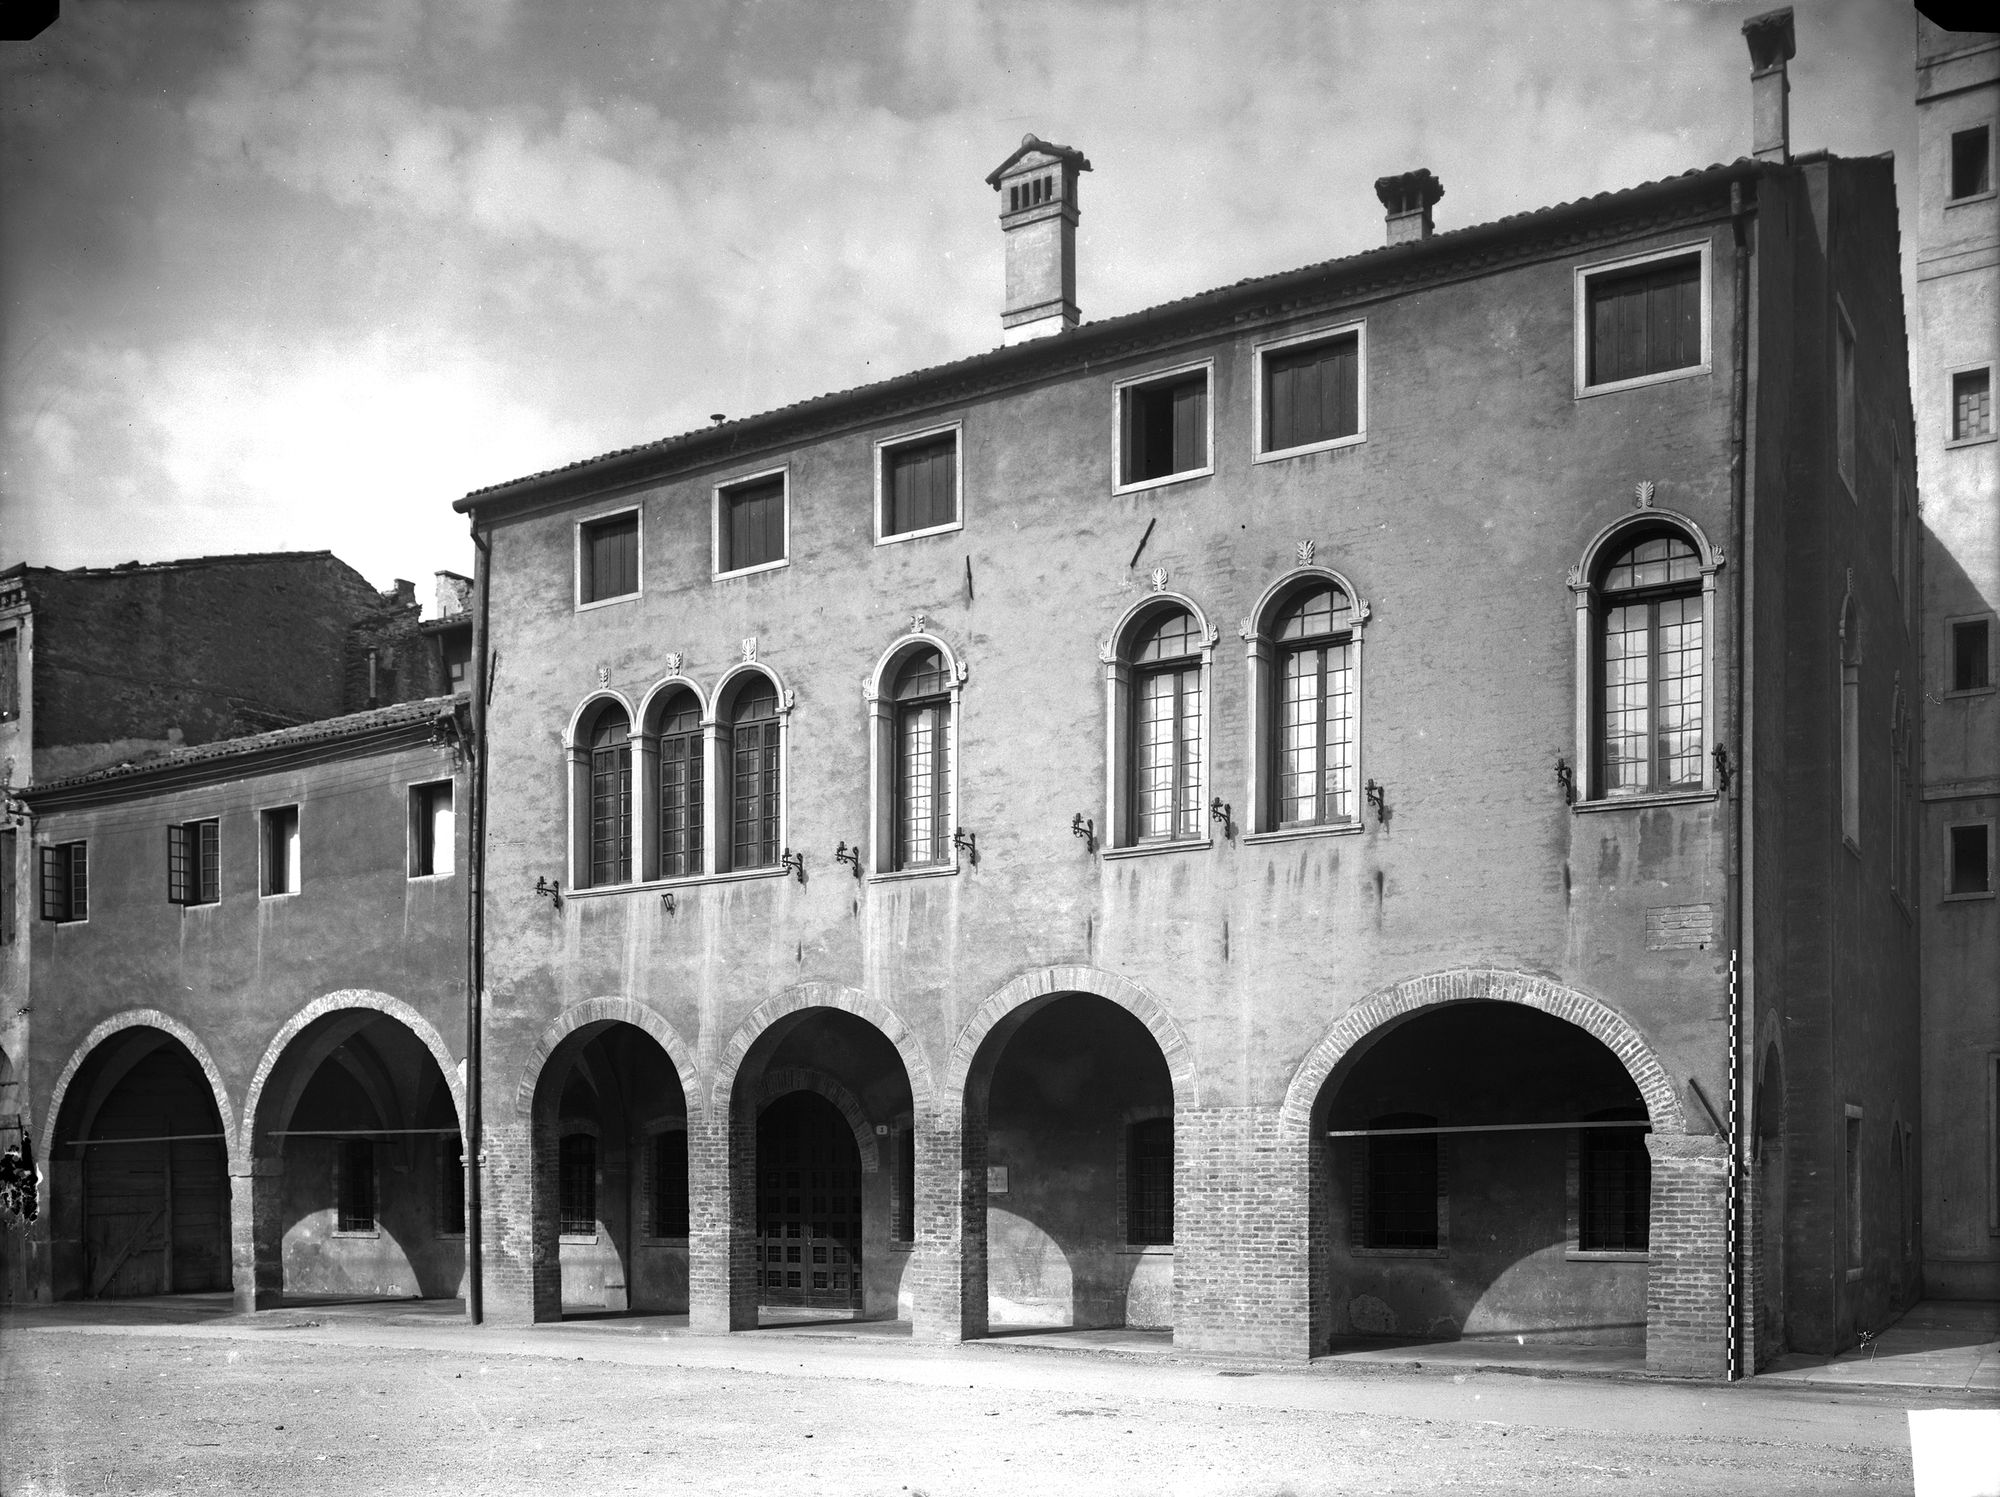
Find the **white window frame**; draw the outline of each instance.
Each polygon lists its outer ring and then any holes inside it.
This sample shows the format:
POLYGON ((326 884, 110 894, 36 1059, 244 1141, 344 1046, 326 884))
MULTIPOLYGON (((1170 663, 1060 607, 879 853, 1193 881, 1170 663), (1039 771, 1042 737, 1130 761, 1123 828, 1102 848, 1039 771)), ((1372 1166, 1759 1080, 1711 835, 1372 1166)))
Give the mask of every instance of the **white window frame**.
POLYGON ((1216 470, 1214 357, 1208 357, 1148 371, 1114 381, 1111 415, 1111 468, 1112 492, 1119 495, 1141 492, 1213 475, 1216 470), (1125 394, 1128 390, 1175 381, 1199 371, 1205 381, 1206 465, 1131 483, 1122 482, 1124 425, 1123 416, 1125 394))
POLYGON ((257 807, 258 857, 258 890, 260 899, 276 899, 296 896, 301 892, 303 883, 303 802, 292 801, 257 807), (274 814, 290 810, 293 820, 293 844, 287 872, 288 888, 272 889, 272 829, 270 819, 274 814))
POLYGON ((954 841, 948 861, 904 867, 897 863, 899 755, 897 703, 893 695, 896 673, 911 655, 925 648, 936 650, 944 662, 949 683, 948 774, 947 795, 952 832, 959 830, 961 698, 969 670, 949 644, 929 630, 902 635, 879 657, 874 672, 863 687, 869 720, 870 788, 869 844, 861 853, 869 882, 957 875, 961 857, 954 841))
POLYGON ((792 509, 790 464, 776 466, 736 475, 713 485, 711 513, 711 580, 717 581, 753 575, 789 566, 791 558, 791 529, 792 509), (724 570, 721 561, 721 512, 724 494, 728 491, 773 477, 781 478, 783 498, 783 553, 778 559, 750 566, 724 570))
POLYGON ((643 593, 644 559, 644 534, 643 505, 629 504, 578 518, 573 524, 573 590, 574 612, 582 612, 638 599, 643 593), (636 536, 635 587, 633 591, 609 596, 586 602, 583 597, 582 584, 583 560, 583 532, 586 527, 628 515, 636 516, 636 536))
POLYGON ((407 823, 408 846, 406 864, 408 881, 417 882, 454 877, 456 870, 456 832, 459 807, 455 779, 449 775, 420 781, 409 782, 406 787, 407 823), (440 786, 448 787, 451 793, 452 837, 447 853, 453 866, 443 871, 436 871, 436 843, 433 843, 433 871, 417 872, 423 836, 422 818, 425 798, 423 792, 434 790, 440 786))
POLYGON ((1945 165, 1946 190, 1949 194, 1952 170, 1951 143, 1957 136, 1983 130, 1987 135, 1988 155, 1987 175, 1989 184, 1985 190, 1959 197, 1946 197, 1944 204, 1946 209, 1989 200, 2000 190, 2000 182, 1997 178, 1993 153, 1995 131, 1992 122, 1988 121, 1948 132, 1945 165))
POLYGON ((1976 361, 1953 367, 1945 372, 1946 385, 1944 446, 1949 450, 1984 445, 2000 440, 2000 420, 1996 420, 1991 410, 1995 361, 1989 359, 1976 361), (1959 375, 1985 371, 1988 377, 1989 401, 1989 427, 1985 433, 1966 437, 1954 436, 1956 416, 1956 385, 1959 375))
POLYGON ((1949 821, 1944 825, 1942 843, 1943 902, 1965 902, 1994 900, 2000 897, 2000 881, 1996 881, 1994 864, 1996 823, 1994 818, 1977 816, 1949 821), (1953 830, 1972 827, 1983 827, 1986 839, 1988 887, 1984 890, 1951 892, 1953 830))
POLYGON ((1291 569, 1266 588, 1251 615, 1238 627, 1246 648, 1249 747, 1246 806, 1232 809, 1232 819, 1241 829, 1246 843, 1361 834, 1368 829, 1366 792, 1364 635, 1372 610, 1344 574, 1318 564, 1291 569), (1346 595, 1351 609, 1347 637, 1353 681, 1352 726, 1356 813, 1351 821, 1280 828, 1271 816, 1278 711, 1283 689, 1276 675, 1282 652, 1271 628, 1280 604, 1301 589, 1318 584, 1330 585, 1346 595))
POLYGON ((1258 344, 1253 348, 1253 415, 1252 434, 1254 463, 1272 462, 1354 446, 1365 442, 1367 434, 1368 351, 1366 318, 1326 326, 1258 344), (1353 435, 1279 449, 1264 449, 1265 363, 1268 354, 1341 338, 1349 334, 1355 335, 1357 359, 1357 430, 1353 435))
POLYGON ((1578 399, 1711 374, 1713 370, 1713 303, 1712 240, 1705 238, 1642 253, 1573 267, 1573 394, 1578 399), (1697 364, 1609 382, 1588 384, 1590 324, 1588 300, 1589 281, 1602 275, 1615 274, 1656 262, 1686 258, 1693 254, 1699 258, 1701 358, 1697 364))
POLYGON ((1098 835, 1100 857, 1111 860, 1211 848, 1214 841, 1214 823, 1208 808, 1214 798, 1215 650, 1220 634, 1203 609, 1187 594, 1163 590, 1149 595, 1122 612, 1107 642, 1099 646, 1105 686, 1107 796, 1104 823, 1098 835), (1200 837, 1144 841, 1134 838, 1130 826, 1137 768, 1132 759, 1132 696, 1137 669, 1130 658, 1130 641, 1146 616, 1175 609, 1188 611, 1194 619, 1202 640, 1198 659, 1202 697, 1199 805, 1203 808, 1200 837))
POLYGON ((963 419, 959 418, 929 427, 879 439, 873 442, 874 542, 877 546, 896 544, 924 537, 960 531, 964 528, 966 501, 963 419), (948 433, 954 438, 954 493, 956 517, 951 523, 891 533, 885 530, 887 491, 885 480, 886 459, 892 450, 934 439, 948 433))

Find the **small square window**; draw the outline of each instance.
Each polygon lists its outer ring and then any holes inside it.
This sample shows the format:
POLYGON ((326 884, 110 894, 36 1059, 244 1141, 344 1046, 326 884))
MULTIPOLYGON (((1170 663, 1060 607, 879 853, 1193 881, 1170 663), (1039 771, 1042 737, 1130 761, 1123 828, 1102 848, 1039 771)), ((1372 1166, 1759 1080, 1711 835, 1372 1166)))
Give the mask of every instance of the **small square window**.
POLYGON ((1949 826, 1947 895, 1975 895, 1993 893, 1991 861, 1991 824, 1982 822, 1949 826))
POLYGON ((1356 327, 1325 334, 1314 334, 1258 350, 1258 454, 1260 458, 1321 450, 1359 440, 1363 434, 1363 368, 1362 329, 1356 327))
POLYGON ((168 826, 168 847, 169 898, 172 903, 183 905, 215 904, 219 899, 219 822, 212 818, 168 826))
POLYGON ((1951 138, 1951 199, 1955 200, 1982 195, 1991 190, 1990 126, 1982 125, 1972 129, 1954 132, 1951 138))
POLYGON ((1992 685, 1990 666, 1990 622, 1987 618, 1954 622, 1951 626, 1951 678, 1953 691, 1971 691, 1985 689, 1992 685))
POLYGON ((635 510, 578 524, 578 603, 585 605, 636 595, 639 591, 640 529, 639 513, 635 510))
POLYGON ((267 809, 260 815, 262 854, 261 893, 267 896, 293 894, 299 892, 301 877, 301 861, 298 806, 267 809))
POLYGON ((1703 370, 1707 364, 1705 252, 1671 253, 1579 272, 1579 351, 1583 389, 1594 390, 1703 370))
POLYGON ((450 875, 455 868, 455 823, 452 782, 448 780, 409 787, 409 873, 411 877, 450 875))
POLYGON ((1127 488, 1210 473, 1209 368, 1205 366, 1119 387, 1119 444, 1118 487, 1127 488))
POLYGON ((715 573, 724 575, 783 565, 788 556, 788 474, 781 470, 717 488, 715 573))
POLYGON ((60 923, 81 922, 89 917, 89 884, 87 842, 77 841, 46 846, 40 849, 41 914, 45 921, 60 923))
POLYGON ((953 529, 960 524, 959 433, 956 429, 879 445, 878 495, 880 538, 888 539, 953 529))
POLYGON ((1994 433, 1991 402, 1991 366, 1955 373, 1952 378, 1952 441, 1968 441, 1991 437, 1994 433))

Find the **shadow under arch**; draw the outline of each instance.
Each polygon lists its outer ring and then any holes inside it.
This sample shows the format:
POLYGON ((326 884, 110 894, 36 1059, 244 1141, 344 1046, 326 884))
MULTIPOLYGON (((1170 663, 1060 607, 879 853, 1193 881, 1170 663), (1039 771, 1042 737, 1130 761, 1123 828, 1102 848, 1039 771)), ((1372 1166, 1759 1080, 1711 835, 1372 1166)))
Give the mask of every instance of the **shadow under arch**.
POLYGON ((689 1294, 689 1137, 701 1129, 700 1093, 691 1049, 671 1023, 645 1005, 620 997, 601 997, 572 1005, 547 1025, 521 1068, 515 1106, 527 1124, 529 1155, 524 1208, 502 1225, 503 1234, 524 1239, 535 1321, 552 1321, 571 1315, 684 1312, 689 1294))
POLYGON ((155 1009, 113 1015, 92 1029, 60 1073, 43 1118, 44 1164, 49 1176, 50 1288, 57 1299, 217 1290, 228 1287, 231 1273, 231 1187, 229 1161, 235 1143, 227 1094, 212 1058, 189 1028, 155 1009))
POLYGON ((677 1073, 687 1105, 690 1126, 705 1115, 701 1107, 703 1095, 693 1049, 672 1023, 648 1006, 623 997, 605 996, 580 1002, 562 1011, 545 1028, 522 1065, 515 1092, 515 1110, 522 1116, 532 1116, 540 1080, 551 1056, 573 1034, 582 1028, 613 1022, 627 1024, 644 1032, 661 1047, 677 1073))
POLYGON ((157 1009, 128 1010, 99 1022, 75 1048, 50 1091, 43 1116, 40 1152, 44 1159, 50 1158, 58 1142, 57 1124, 65 1099, 80 1069, 99 1046, 123 1031, 141 1027, 159 1030, 180 1043, 187 1050, 209 1084, 218 1114, 227 1156, 233 1166, 238 1156, 238 1135, 234 1109, 221 1073, 205 1045, 186 1025, 157 1009))
POLYGON ((1600 1120, 1628 1119, 1677 1142, 1689 1130, 1673 1080, 1637 1027, 1609 1003, 1544 976, 1495 968, 1460 968, 1406 979, 1376 990, 1344 1013, 1298 1064, 1280 1110, 1279 1130, 1306 1171, 1300 1183, 1306 1207, 1307 1354, 1326 1352, 1338 1329, 1369 1336, 1412 1324, 1432 1337, 1485 1334, 1493 1327, 1533 1335, 1631 1337, 1646 1320, 1647 1287, 1628 1276, 1645 1272, 1647 1148, 1615 1126, 1609 1135, 1637 1173, 1625 1198, 1636 1200, 1637 1255, 1617 1236, 1610 1243, 1632 1263, 1582 1311, 1561 1295, 1554 1320, 1542 1317, 1533 1278, 1589 1240, 1578 1240, 1578 1148, 1590 1131, 1567 1131, 1558 1145, 1547 1131, 1508 1132, 1519 1124, 1600 1120), (1433 1173, 1439 1200, 1433 1226, 1408 1225, 1437 1239, 1376 1239, 1375 1168, 1433 1173), (1429 1139, 1435 1148, 1411 1165, 1392 1163, 1422 1139, 1379 1140, 1326 1137, 1337 1111, 1342 1129, 1471 1124, 1470 1137, 1429 1139), (1507 1082, 1478 1056, 1503 1056, 1519 1045, 1552 1057, 1530 1084, 1507 1082), (1379 1254, 1428 1249, 1432 1258, 1447 1249, 1453 1266, 1379 1254), (1450 1031, 1412 1037, 1460 1015, 1464 1044, 1450 1045, 1450 1031), (1476 1097, 1474 1117, 1451 1116, 1450 1097, 1476 1097))
POLYGON ((408 1002, 372 989, 344 989, 321 995, 292 1014, 273 1035, 247 1089, 239 1132, 238 1176, 249 1187, 249 1264, 238 1264, 239 1307, 269 1308, 291 1295, 448 1299, 464 1292, 463 1204, 465 1091, 458 1060, 437 1027, 408 1002))
POLYGON ((963 1025, 951 1050, 931 1127, 941 1153, 932 1166, 956 1178, 958 1257, 950 1306, 958 1338, 1039 1325, 1171 1329, 1175 1323, 1174 1198, 1178 1117, 1200 1103, 1199 1073, 1190 1037, 1166 1006, 1135 982, 1092 966, 1060 966, 1021 973, 991 995, 963 1025))
POLYGON ((1087 966, 1046 967, 1019 975, 991 995, 962 1027, 948 1057, 937 1105, 940 1116, 955 1119, 962 1110, 980 1052, 997 1033, 1001 1043, 1029 1017, 1057 997, 1073 994, 1092 994, 1118 1005, 1144 1024, 1159 1047, 1171 1079, 1176 1110, 1199 1107, 1199 1075, 1191 1040, 1167 1008, 1139 985, 1114 973, 1087 966))
POLYGON ((718 1058, 708 1092, 711 1117, 728 1117, 737 1077, 753 1047, 787 1019, 819 1009, 845 1012, 870 1024, 892 1044, 902 1061, 915 1110, 920 1116, 932 1108, 936 1094, 929 1059, 913 1030, 893 1009, 853 988, 830 983, 812 982, 797 985, 762 1004, 736 1028, 718 1058))
POLYGON ((1327 1082, 1357 1048, 1373 1041, 1398 1019, 1441 1005, 1468 1002, 1495 1001, 1523 1004, 1574 1024, 1602 1042, 1620 1061, 1636 1086, 1656 1134, 1687 1133, 1685 1114, 1673 1081, 1639 1030, 1614 1008, 1595 997, 1534 974, 1487 968, 1464 968, 1403 980, 1374 992, 1350 1008, 1302 1059, 1287 1089, 1280 1117, 1287 1131, 1309 1128, 1327 1082))

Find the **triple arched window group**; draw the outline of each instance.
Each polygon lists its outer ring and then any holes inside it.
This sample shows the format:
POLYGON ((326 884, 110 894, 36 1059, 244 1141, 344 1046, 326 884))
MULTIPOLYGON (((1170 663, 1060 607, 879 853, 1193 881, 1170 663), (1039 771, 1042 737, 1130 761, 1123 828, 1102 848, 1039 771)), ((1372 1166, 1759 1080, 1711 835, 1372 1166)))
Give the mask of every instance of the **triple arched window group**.
MULTIPOLYGON (((1212 822, 1240 815, 1251 834, 1307 833, 1362 821, 1362 652, 1369 610, 1340 573, 1308 565, 1273 584, 1241 627, 1248 663, 1251 758, 1247 814, 1225 810, 1209 785, 1215 630, 1190 598, 1160 589, 1126 612, 1105 651, 1109 844, 1117 849, 1208 840, 1212 822)), ((589 887, 777 868, 786 849, 784 787, 789 694, 761 666, 732 671, 705 702, 693 683, 676 677, 657 687, 633 717, 622 698, 597 697, 579 715, 569 741, 577 839, 573 883, 589 887)), ((1653 511, 1602 532, 1571 579, 1576 594, 1579 797, 1588 802, 1711 789, 1714 575, 1722 561, 1691 522, 1653 511)), ((865 691, 870 714, 871 834, 857 853, 869 873, 947 871, 956 866, 957 705, 966 670, 939 638, 909 634, 883 656, 865 691)))

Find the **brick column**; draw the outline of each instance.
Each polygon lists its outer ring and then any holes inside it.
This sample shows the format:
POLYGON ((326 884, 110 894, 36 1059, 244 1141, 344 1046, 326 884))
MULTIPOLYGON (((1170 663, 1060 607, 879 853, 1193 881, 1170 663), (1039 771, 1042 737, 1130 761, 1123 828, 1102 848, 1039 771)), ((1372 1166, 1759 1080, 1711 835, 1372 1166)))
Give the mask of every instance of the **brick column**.
POLYGON ((1694 1377, 1724 1377, 1727 1371, 1726 1281, 1726 1187, 1728 1160, 1724 1141, 1715 1135, 1647 1135, 1652 1174, 1647 1291, 1647 1370, 1694 1377))
POLYGON ((966 1128, 954 1118, 925 1118, 915 1140, 916 1249, 910 1271, 913 1276, 913 1338, 920 1341, 955 1342, 987 1335, 986 1129, 983 1119, 966 1128))
POLYGON ((689 1242, 689 1328, 698 1333, 717 1334, 756 1328, 758 1295, 755 1228, 754 1119, 740 1115, 747 1110, 732 1105, 725 1119, 711 1119, 689 1128, 690 1237, 689 1242))
POLYGON ((560 1275, 554 1217, 554 1129, 539 1129, 509 1104, 503 1113, 489 1098, 482 1129, 482 1241, 483 1317, 486 1323, 519 1327, 560 1316, 560 1275))
POLYGON ((283 1224, 282 1211, 283 1166, 281 1158, 254 1157, 247 1172, 232 1167, 230 1186, 233 1303, 238 1314, 273 1308, 279 1303, 283 1284, 282 1249, 283 1224))
POLYGON ((1182 1109, 1175 1113, 1175 1345, 1202 1353, 1248 1355, 1303 1361, 1310 1356, 1309 1195, 1307 1139, 1287 1135, 1277 1107, 1182 1109))

